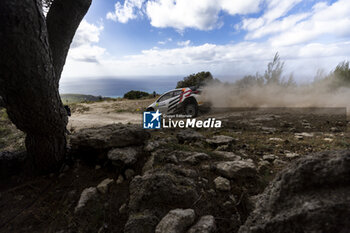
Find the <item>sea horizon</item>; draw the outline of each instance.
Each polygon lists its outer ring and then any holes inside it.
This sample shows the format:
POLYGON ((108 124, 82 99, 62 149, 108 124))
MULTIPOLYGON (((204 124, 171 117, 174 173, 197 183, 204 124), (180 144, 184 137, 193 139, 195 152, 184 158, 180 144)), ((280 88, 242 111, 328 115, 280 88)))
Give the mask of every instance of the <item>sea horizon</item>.
POLYGON ((157 94, 161 94, 169 90, 176 88, 176 83, 184 78, 181 76, 139 76, 137 77, 105 77, 83 78, 77 78, 66 80, 62 80, 60 83, 59 90, 60 94, 81 94, 99 96, 115 98, 119 97, 123 97, 126 92, 133 90, 138 91, 142 91, 150 93, 156 92, 157 94))

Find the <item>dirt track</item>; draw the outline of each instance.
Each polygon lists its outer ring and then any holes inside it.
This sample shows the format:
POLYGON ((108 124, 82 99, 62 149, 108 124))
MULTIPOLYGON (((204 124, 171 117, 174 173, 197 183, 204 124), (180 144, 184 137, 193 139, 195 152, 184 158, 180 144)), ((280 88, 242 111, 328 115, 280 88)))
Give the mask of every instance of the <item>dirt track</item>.
POLYGON ((144 100, 132 100, 110 101, 104 101, 102 102, 78 104, 78 106, 75 106, 75 111, 73 111, 72 115, 69 119, 68 130, 72 131, 84 128, 94 127, 106 125, 115 123, 132 124, 141 124, 142 117, 142 113, 145 108, 155 100, 153 99, 146 99, 144 100))
POLYGON ((105 113, 95 112, 97 113, 91 112, 92 113, 88 112, 87 113, 79 114, 75 114, 70 118, 68 126, 68 129, 77 129, 93 127, 101 126, 110 124, 119 123, 128 124, 126 123, 136 124, 140 124, 142 115, 141 114, 133 113, 105 113))

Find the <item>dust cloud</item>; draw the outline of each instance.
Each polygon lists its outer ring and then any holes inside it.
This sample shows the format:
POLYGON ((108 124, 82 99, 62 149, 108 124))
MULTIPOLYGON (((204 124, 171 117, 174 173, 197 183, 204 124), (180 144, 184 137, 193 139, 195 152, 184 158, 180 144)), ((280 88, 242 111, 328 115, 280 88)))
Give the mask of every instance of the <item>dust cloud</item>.
POLYGON ((255 85, 247 87, 240 87, 234 84, 228 84, 218 83, 204 87, 203 92, 203 100, 211 103, 213 107, 221 108, 228 107, 307 107, 346 107, 348 113, 350 109, 350 88, 345 88, 343 87, 332 90, 326 83, 318 84, 300 85, 286 86, 273 84, 265 85, 255 85))

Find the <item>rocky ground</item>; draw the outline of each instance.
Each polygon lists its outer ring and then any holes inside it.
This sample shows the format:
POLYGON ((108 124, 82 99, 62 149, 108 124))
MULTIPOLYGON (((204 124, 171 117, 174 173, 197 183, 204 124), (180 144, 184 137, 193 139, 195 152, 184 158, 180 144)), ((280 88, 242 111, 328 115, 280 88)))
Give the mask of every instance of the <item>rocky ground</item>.
POLYGON ((250 110, 210 113, 199 118, 215 117, 224 121, 222 129, 169 129, 145 131, 137 124, 115 124, 89 129, 75 130, 69 137, 69 157, 59 173, 34 178, 22 173, 5 178, 6 171, 23 161, 24 154, 1 153, 2 181, 0 185, 0 232, 144 232, 170 233, 195 232, 348 232, 349 227, 350 153, 345 150, 350 148, 348 121, 340 114, 317 114, 313 112, 293 112, 282 110, 250 110))

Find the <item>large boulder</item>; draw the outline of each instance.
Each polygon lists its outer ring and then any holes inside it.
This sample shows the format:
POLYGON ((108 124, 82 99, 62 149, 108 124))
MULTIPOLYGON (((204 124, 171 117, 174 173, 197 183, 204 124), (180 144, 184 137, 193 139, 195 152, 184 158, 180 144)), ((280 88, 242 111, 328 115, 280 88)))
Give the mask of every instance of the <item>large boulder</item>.
POLYGON ((159 223, 156 228, 155 233, 185 233, 185 231, 188 227, 194 223, 195 217, 195 213, 193 209, 174 209, 169 212, 159 223))
POLYGON ((295 162, 289 167, 277 175, 273 181, 258 198, 255 209, 247 220, 245 225, 241 226, 239 233, 281 233, 308 232, 312 233, 333 232, 349 232, 350 224, 350 151, 342 151, 340 152, 324 152, 317 154, 313 154, 295 162))
POLYGON ((135 125, 110 124, 102 127, 94 128, 89 128, 83 129, 71 136, 70 140, 71 146, 73 150, 107 150, 112 148, 132 146, 141 145, 150 137, 150 134, 139 126, 135 125))
POLYGON ((133 211, 138 212, 145 209, 152 209, 155 207, 161 208, 165 206, 173 206, 177 205, 179 206, 188 207, 192 205, 197 199, 199 195, 196 190, 196 186, 194 181, 190 178, 184 176, 178 173, 170 173, 162 171, 157 172, 143 175, 144 176, 137 176, 131 181, 129 189, 130 189, 130 194, 129 209, 133 211))
POLYGON ((151 172, 147 173, 142 176, 138 176, 134 177, 129 186, 130 197, 128 207, 130 215, 125 227, 125 232, 136 232, 143 233, 154 232, 158 222, 153 221, 156 217, 160 219, 167 214, 171 206, 176 206, 180 208, 189 208, 199 197, 194 179, 192 178, 194 172, 173 165, 169 165, 159 170, 153 168, 151 172))

